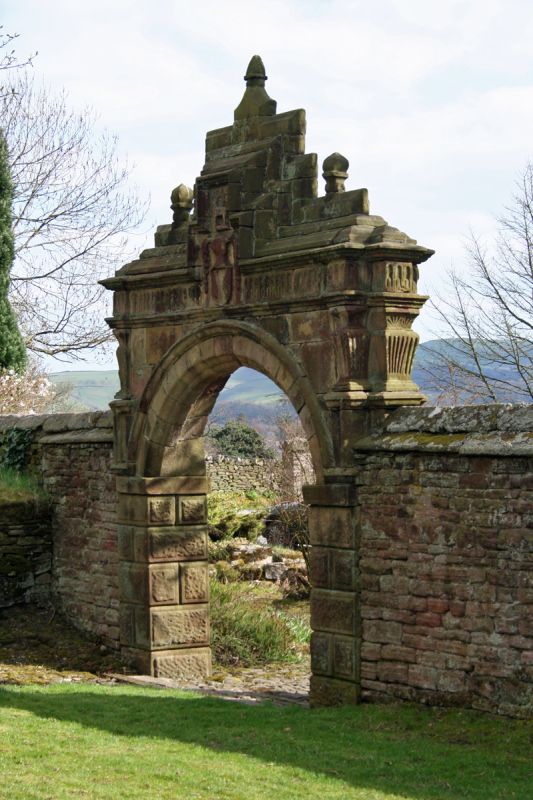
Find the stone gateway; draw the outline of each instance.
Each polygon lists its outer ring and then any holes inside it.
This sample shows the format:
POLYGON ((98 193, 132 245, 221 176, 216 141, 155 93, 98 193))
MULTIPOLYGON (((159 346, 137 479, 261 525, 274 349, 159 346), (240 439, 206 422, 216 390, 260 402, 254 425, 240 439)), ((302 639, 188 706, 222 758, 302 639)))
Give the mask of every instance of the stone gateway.
POLYGON ((230 374, 242 365, 262 371, 284 391, 298 413, 310 445, 317 484, 304 489, 310 508, 311 537, 321 563, 327 564, 327 585, 312 592, 312 623, 316 648, 331 648, 332 662, 325 675, 318 658, 312 682, 312 701, 357 701, 360 685, 359 524, 355 496, 353 452, 357 442, 399 405, 418 405, 424 400, 410 376, 418 336, 410 328, 426 298, 417 294, 418 265, 433 253, 370 211, 367 189, 345 190, 349 160, 335 152, 323 161, 324 195, 318 196, 317 155, 305 153, 305 112, 300 109, 279 114, 265 89, 266 73, 260 56, 254 56, 247 67, 245 93, 234 113, 233 125, 207 133, 205 165, 192 190, 182 184, 171 193, 173 221, 156 229, 155 245, 103 283, 114 292, 114 313, 109 322, 117 338, 121 389, 113 403, 119 527, 121 642, 123 653, 146 673, 176 677, 210 673, 208 586, 206 552, 206 483, 202 436, 209 412, 230 374))
MULTIPOLYGON (((532 707, 531 601, 532 407, 438 410, 418 408, 425 400, 410 377, 418 337, 411 326, 426 298, 416 293, 419 268, 433 253, 371 212, 366 188, 346 189, 348 159, 335 152, 323 161, 324 194, 319 196, 317 156, 305 152, 305 111, 279 113, 265 89, 266 73, 261 59, 254 55, 245 74, 246 88, 231 125, 207 133, 205 164, 192 190, 181 183, 171 194, 172 221, 157 228, 155 245, 102 283, 114 293, 114 311, 109 323, 116 337, 121 389, 112 403, 114 422, 113 470, 116 476, 118 549, 116 556, 121 653, 141 670, 158 677, 205 677, 211 668, 207 566, 206 471, 202 435, 211 409, 230 374, 243 365, 264 373, 284 391, 297 411, 309 442, 316 483, 303 488, 310 509, 312 662, 311 701, 316 706, 390 697, 461 704, 527 717, 532 707)), ((70 539, 67 527, 62 533, 63 552, 70 539)))

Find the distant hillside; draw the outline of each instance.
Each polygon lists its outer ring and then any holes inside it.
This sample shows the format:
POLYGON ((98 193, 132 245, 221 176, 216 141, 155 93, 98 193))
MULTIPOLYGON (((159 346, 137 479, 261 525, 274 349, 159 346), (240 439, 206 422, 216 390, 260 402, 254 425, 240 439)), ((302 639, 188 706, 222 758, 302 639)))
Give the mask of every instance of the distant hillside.
MULTIPOLYGON (((218 421, 242 415, 260 426, 262 422, 269 426, 282 408, 287 409, 284 395, 278 387, 264 375, 254 370, 242 367, 231 376, 219 397, 212 413, 218 421)), ((90 371, 61 372, 50 375, 51 379, 59 386, 70 387, 69 396, 75 403, 76 409, 97 410, 105 409, 119 388, 118 372, 114 370, 90 371)), ((438 354, 454 344, 446 340, 434 340, 418 345, 413 372, 413 379, 428 396, 430 402, 436 398, 429 384, 429 371, 435 364, 438 354)), ((509 370, 497 365, 489 365, 495 375, 509 375, 509 370)))
POLYGON ((50 378, 57 387, 61 387, 67 391, 69 399, 75 402, 76 410, 102 410, 107 408, 109 403, 119 389, 118 370, 103 370, 101 371, 64 371, 51 374, 50 378))
MULTIPOLYGON (((89 410, 104 410, 119 389, 118 370, 103 370, 101 371, 65 371, 51 374, 50 378, 56 386, 68 389, 69 398, 75 401, 77 405, 89 410)), ((284 395, 277 386, 262 374, 247 368, 241 368, 230 377, 218 400, 218 405, 230 406, 238 409, 237 413, 243 413, 247 416, 246 409, 250 413, 258 406, 266 406, 277 407, 284 395), (246 408, 253 405, 253 409, 246 408)))

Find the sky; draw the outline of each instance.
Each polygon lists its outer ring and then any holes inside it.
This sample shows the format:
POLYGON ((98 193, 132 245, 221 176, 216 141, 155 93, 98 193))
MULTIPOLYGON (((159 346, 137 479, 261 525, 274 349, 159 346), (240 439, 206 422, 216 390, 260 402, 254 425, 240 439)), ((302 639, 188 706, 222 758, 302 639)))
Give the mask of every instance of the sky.
MULTIPOLYGON (((460 272, 468 269, 465 246, 471 231, 488 243, 497 230, 496 219, 510 202, 523 168, 533 155, 533 2, 526 0, 272 0, 268 3, 251 0, 184 2, 180 0, 45 0, 0 0, 0 21, 7 32, 20 34, 15 47, 19 58, 38 50, 34 65, 35 75, 53 89, 66 88, 73 108, 93 107, 102 126, 118 134, 120 153, 135 165, 133 178, 141 194, 152 198, 148 219, 133 244, 138 251, 151 244, 155 225, 170 222, 169 196, 173 187, 182 182, 192 186, 203 165, 205 131, 230 124, 245 87, 242 78, 251 55, 261 54, 268 74, 267 92, 278 102, 278 112, 305 107, 307 114, 307 152, 318 152, 319 164, 334 150, 343 153, 350 161, 347 189, 368 187, 371 210, 437 253, 421 267, 420 291, 434 296, 445 291, 445 272, 452 267, 460 272)), ((415 326, 424 341, 440 332, 430 312, 424 309, 415 326)), ((113 352, 98 361, 88 359, 85 368, 113 368, 113 352)))

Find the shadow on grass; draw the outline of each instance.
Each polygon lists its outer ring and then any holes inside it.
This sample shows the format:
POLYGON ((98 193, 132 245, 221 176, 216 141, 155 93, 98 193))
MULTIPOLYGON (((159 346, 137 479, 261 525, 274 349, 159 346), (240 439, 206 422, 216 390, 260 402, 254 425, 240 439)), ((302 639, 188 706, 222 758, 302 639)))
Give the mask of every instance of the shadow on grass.
POLYGON ((201 746, 219 753, 239 753, 271 763, 299 768, 311 773, 328 775, 355 787, 374 789, 422 800, 513 797, 525 798, 530 765, 528 760, 527 723, 488 717, 471 712, 443 711, 402 706, 367 706, 309 711, 298 707, 248 706, 212 698, 123 687, 56 686, 45 689, 0 689, 0 707, 24 710, 36 715, 128 737, 171 740, 201 746))

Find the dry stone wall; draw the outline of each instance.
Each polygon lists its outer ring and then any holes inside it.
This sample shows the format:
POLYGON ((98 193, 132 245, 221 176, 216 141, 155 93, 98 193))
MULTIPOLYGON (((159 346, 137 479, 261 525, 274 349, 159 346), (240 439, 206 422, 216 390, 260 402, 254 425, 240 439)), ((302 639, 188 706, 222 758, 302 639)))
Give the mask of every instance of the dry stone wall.
POLYGON ((209 491, 238 491, 245 492, 251 490, 263 493, 273 492, 276 499, 302 499, 302 485, 314 483, 314 473, 309 445, 304 437, 295 437, 290 441, 284 441, 280 459, 265 459, 261 458, 251 459, 238 458, 219 455, 206 457, 206 463, 209 491))
MULTIPOLYGON (((33 434, 28 467, 40 480, 49 499, 51 511, 49 528, 33 522, 33 571, 35 575, 35 586, 48 584, 54 602, 67 617, 80 628, 99 637, 109 645, 118 646, 118 564, 115 517, 116 499, 114 477, 110 469, 113 443, 112 418, 108 411, 84 414, 67 414, 1 417, 0 422, 0 448, 4 432, 10 428, 31 430, 33 434), (52 572, 40 572, 49 558, 52 550, 52 572)), ((19 551, 29 539, 21 527, 18 536, 10 535, 12 549, 17 538, 19 551)), ((17 594, 18 601, 35 599, 31 591, 23 596, 17 594)), ((0 549, 0 570, 5 556, 0 549)))
POLYGON ((394 698, 459 705, 521 716, 531 715, 533 707, 533 577, 533 406, 501 407, 402 410, 394 414, 383 435, 367 441, 357 458, 359 465, 357 480, 361 519, 360 579, 361 583, 362 652, 361 679, 363 697, 374 699, 394 698))
POLYGON ((213 456, 206 459, 208 482, 209 491, 233 491, 244 492, 252 490, 262 493, 271 492, 278 496, 284 484, 282 463, 274 459, 254 459, 234 458, 226 456, 213 456))
POLYGON ((48 601, 50 593, 52 558, 52 535, 48 503, 36 498, 32 500, 2 503, 0 511, 0 609, 20 603, 35 602, 42 604, 48 601))

